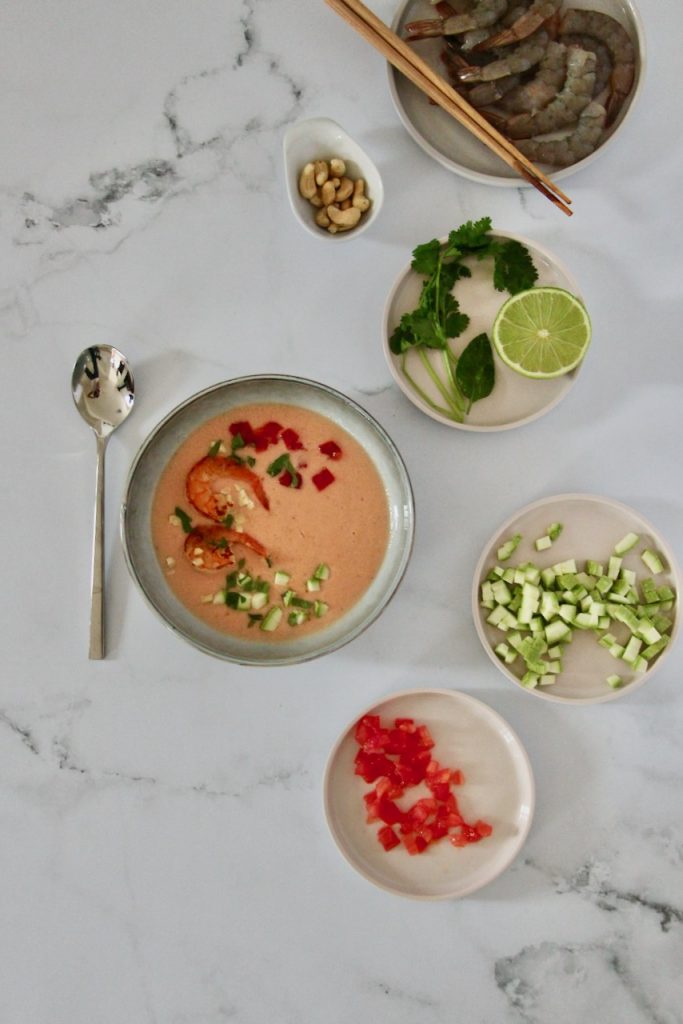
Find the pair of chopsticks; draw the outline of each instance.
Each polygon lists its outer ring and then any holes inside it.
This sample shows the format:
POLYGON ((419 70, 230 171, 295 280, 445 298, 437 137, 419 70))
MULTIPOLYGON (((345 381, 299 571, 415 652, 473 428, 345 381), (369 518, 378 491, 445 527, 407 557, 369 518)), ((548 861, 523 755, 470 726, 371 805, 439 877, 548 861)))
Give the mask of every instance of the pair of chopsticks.
POLYGON ((359 0, 326 0, 327 4, 383 55, 391 64, 439 106, 451 115, 569 217, 573 212, 568 205, 571 201, 554 182, 530 161, 507 139, 496 130, 481 114, 464 99, 416 53, 408 44, 392 31, 370 10, 359 0))

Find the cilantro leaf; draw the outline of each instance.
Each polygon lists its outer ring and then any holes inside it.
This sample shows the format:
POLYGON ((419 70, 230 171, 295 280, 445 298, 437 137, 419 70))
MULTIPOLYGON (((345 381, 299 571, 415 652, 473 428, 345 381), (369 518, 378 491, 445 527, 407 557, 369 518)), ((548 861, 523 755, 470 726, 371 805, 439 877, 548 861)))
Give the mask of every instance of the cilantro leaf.
POLYGON ((179 507, 174 508, 174 514, 177 516, 181 523, 182 530, 186 533, 190 533, 192 530, 192 521, 189 515, 179 507))
POLYGON ((469 221, 449 233, 447 245, 449 249, 459 249, 464 255, 489 246, 491 240, 490 235, 492 224, 490 217, 485 217, 475 222, 469 221))
POLYGON ((441 255, 441 245, 438 239, 434 239, 426 243, 417 246, 413 252, 413 257, 411 265, 412 269, 417 273, 428 275, 432 275, 437 269, 439 260, 441 255))
POLYGON ((494 287, 500 291, 507 291, 512 295, 533 287, 538 277, 538 273, 534 265, 530 254, 524 245, 515 240, 509 240, 504 242, 494 243, 492 247, 492 253, 494 260, 494 287))

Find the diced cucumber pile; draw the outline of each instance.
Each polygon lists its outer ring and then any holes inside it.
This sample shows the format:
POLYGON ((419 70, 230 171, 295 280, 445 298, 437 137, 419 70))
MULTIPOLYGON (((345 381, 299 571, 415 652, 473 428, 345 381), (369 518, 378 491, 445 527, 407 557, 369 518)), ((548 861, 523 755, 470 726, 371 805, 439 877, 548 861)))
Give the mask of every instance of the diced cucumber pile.
MULTIPOLYGON (((589 559, 580 570, 573 558, 543 569, 529 561, 514 567, 496 564, 482 583, 480 604, 488 613, 485 620, 506 635, 493 649, 505 665, 515 665, 521 658, 525 670, 520 680, 528 688, 553 685, 561 672, 564 648, 577 630, 594 632, 599 644, 638 673, 644 672, 669 643, 674 619, 669 615, 677 597, 669 585, 659 585, 650 577, 638 581, 635 572, 623 567, 623 556, 638 544, 640 538, 631 532, 617 543, 606 564, 589 559), (623 643, 610 630, 614 628, 623 633, 623 643)), ((664 562, 656 552, 646 548, 639 557, 654 575, 664 571, 664 562)), ((515 550, 522 538, 516 535, 497 550, 499 561, 507 560, 510 544, 515 550)), ((561 524, 551 524, 539 549, 545 550, 562 529, 561 524)), ((608 685, 616 689, 624 684, 617 673, 606 678, 608 685)))
MULTIPOLYGON (((286 621, 291 627, 299 626, 313 617, 322 618, 330 607, 326 602, 316 599, 310 600, 298 596, 293 589, 287 588, 280 594, 280 604, 273 603, 265 610, 271 599, 271 587, 288 587, 291 575, 282 569, 275 570, 272 584, 260 577, 255 577, 245 570, 245 561, 241 559, 236 569, 227 576, 225 588, 202 599, 202 603, 225 604, 229 609, 248 613, 250 627, 258 625, 261 630, 271 632, 278 628, 283 618, 285 609, 290 609, 286 621)), ((330 578, 331 572, 326 564, 320 563, 314 570, 306 583, 307 592, 318 592, 323 583, 330 578)))

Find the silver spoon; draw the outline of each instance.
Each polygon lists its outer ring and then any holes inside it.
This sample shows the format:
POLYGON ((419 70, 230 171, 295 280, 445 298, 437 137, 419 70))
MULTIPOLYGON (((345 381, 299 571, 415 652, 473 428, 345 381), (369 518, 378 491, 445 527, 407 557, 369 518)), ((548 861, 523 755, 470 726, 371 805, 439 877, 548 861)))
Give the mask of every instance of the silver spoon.
POLYGON ((72 395, 79 413, 95 434, 97 446, 96 492, 92 560, 90 635, 89 659, 103 659, 105 650, 103 578, 104 558, 104 466, 106 445, 110 435, 126 418, 132 409, 134 401, 134 382, 125 356, 117 349, 105 344, 85 349, 76 360, 72 376, 72 395))

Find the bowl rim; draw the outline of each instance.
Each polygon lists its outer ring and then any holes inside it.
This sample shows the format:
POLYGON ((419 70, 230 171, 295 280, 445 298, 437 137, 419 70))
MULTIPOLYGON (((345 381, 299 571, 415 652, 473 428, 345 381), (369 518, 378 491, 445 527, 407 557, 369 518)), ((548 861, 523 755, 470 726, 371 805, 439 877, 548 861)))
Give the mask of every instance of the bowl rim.
POLYGON ((432 687, 412 688, 392 692, 375 700, 356 715, 340 732, 327 757, 323 774, 322 785, 323 812, 328 831, 338 850, 350 866, 367 881, 386 892, 420 902, 433 902, 465 898, 490 884, 508 869, 518 856, 527 840, 534 820, 536 803, 536 786, 532 763, 528 753, 517 732, 500 713, 483 700, 461 690, 432 687), (401 698, 418 698, 431 695, 444 696, 462 701, 466 704, 479 706, 512 737, 526 774, 529 812, 510 857, 485 882, 469 886, 454 892, 429 894, 412 892, 407 893, 377 879, 364 870, 351 856, 339 839, 333 825, 330 810, 330 778, 335 760, 342 745, 359 719, 391 701, 401 698))
MULTIPOLYGON (((395 362, 395 357, 389 346, 389 315, 395 297, 411 273, 415 273, 409 261, 395 278, 385 301, 382 319, 382 343, 385 359, 393 379, 403 393, 417 409, 441 425, 454 429, 472 433, 490 434, 516 429, 527 425, 551 412, 566 396, 574 386, 585 360, 562 377, 568 382, 547 405, 523 418, 512 422, 498 425, 473 424, 468 422, 458 423, 448 419, 426 406, 414 392, 399 372, 395 362)), ((493 228, 490 235, 519 242, 543 256, 566 278, 570 291, 583 302, 583 296, 576 277, 557 256, 543 245, 526 236, 493 228)), ((446 241, 448 236, 442 236, 438 239, 443 245, 446 241)))
MULTIPOLYGON (((398 72, 387 62, 386 67, 390 95, 392 103, 401 123, 414 142, 429 156, 449 171, 469 180, 494 187, 531 189, 533 185, 521 177, 505 177, 471 169, 451 159, 435 147, 413 124, 409 118, 398 95, 397 82, 398 72)), ((553 180, 558 182, 587 167, 609 146, 614 138, 620 134, 642 92, 648 64, 646 37, 643 20, 633 0, 622 0, 623 5, 627 7, 633 22, 638 61, 636 79, 625 114, 606 140, 585 158, 565 168, 548 168, 553 180)), ((401 0, 391 22, 391 28, 395 33, 406 9, 415 0, 401 0)))
POLYGON ((343 126, 333 119, 325 116, 317 116, 296 121, 289 125, 284 133, 282 141, 282 150, 287 198, 294 217, 309 234, 316 238, 331 242, 346 242, 358 237, 373 224, 380 212, 384 201, 384 186, 382 176, 375 162, 365 149, 343 126), (378 194, 371 196, 372 204, 368 214, 351 230, 332 234, 319 228, 304 217, 299 208, 294 166, 290 158, 289 152, 292 141, 303 135, 306 129, 310 129, 313 139, 311 146, 315 146, 315 133, 322 128, 338 132, 354 148, 376 177, 376 183, 373 190, 378 194))
POLYGON ((585 501, 596 502, 638 519, 665 550, 671 576, 675 579, 677 588, 677 602, 680 590, 681 571, 671 546, 656 527, 636 509, 608 496, 586 492, 567 492, 544 497, 532 502, 516 510, 500 524, 485 542, 475 567, 471 592, 471 608, 476 631, 484 651, 495 666, 513 684, 516 689, 539 699, 557 704, 580 706, 608 703, 634 692, 653 676, 670 654, 680 629, 680 617, 677 611, 674 618, 671 635, 671 642, 660 654, 646 672, 639 674, 626 686, 610 690, 602 695, 586 697, 568 697, 558 696, 538 687, 530 688, 522 686, 519 679, 496 655, 483 629, 482 618, 479 600, 479 589, 484 569, 490 557, 489 553, 495 541, 523 516, 544 506, 562 501, 585 501))
MULTIPOLYGON (((176 405, 156 424, 142 442, 132 461, 125 481, 119 513, 119 536, 127 569, 144 600, 167 629, 199 651, 226 662, 257 668, 283 667, 311 661, 340 649, 366 631, 379 617, 395 596, 404 578, 411 558, 414 545, 416 513, 413 488, 406 465, 395 443, 382 425, 362 406, 339 390, 312 379, 295 375, 270 373, 246 375, 222 381, 202 389, 176 405), (408 526, 396 577, 391 586, 365 620, 329 645, 324 645, 318 650, 288 656, 284 653, 267 661, 217 651, 201 641, 188 635, 165 617, 154 603, 136 569, 128 543, 127 522, 130 491, 137 468, 150 445, 171 420, 184 409, 210 394, 223 388, 249 383, 267 383, 271 381, 301 385, 326 393, 342 404, 348 406, 376 432, 397 466, 406 491, 406 501, 409 509, 408 526)), ((323 636, 325 629, 314 635, 323 636)))

